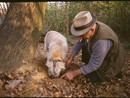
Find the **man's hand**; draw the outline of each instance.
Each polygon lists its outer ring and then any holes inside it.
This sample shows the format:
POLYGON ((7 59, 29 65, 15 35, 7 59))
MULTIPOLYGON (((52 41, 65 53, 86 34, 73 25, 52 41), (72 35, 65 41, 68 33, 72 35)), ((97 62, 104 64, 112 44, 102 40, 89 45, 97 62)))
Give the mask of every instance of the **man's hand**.
POLYGON ((70 58, 65 62, 65 66, 66 66, 70 65, 75 56, 76 55, 71 54, 70 58))
POLYGON ((69 59, 65 62, 65 66, 67 66, 71 64, 72 60, 71 58, 69 59))
POLYGON ((81 74, 82 74, 79 68, 78 70, 70 71, 62 75, 61 78, 64 78, 68 80, 71 80, 75 77, 81 74))
POLYGON ((67 80, 72 80, 74 77, 73 71, 69 71, 71 72, 68 72, 61 76, 61 78, 65 78, 67 80))

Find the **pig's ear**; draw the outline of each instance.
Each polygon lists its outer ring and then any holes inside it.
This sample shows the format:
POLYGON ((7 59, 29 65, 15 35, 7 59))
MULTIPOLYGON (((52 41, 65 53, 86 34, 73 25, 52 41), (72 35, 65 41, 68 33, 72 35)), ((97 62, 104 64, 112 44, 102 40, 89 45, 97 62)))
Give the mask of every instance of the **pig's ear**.
POLYGON ((48 67, 52 67, 52 62, 48 61, 47 61, 45 65, 48 67))

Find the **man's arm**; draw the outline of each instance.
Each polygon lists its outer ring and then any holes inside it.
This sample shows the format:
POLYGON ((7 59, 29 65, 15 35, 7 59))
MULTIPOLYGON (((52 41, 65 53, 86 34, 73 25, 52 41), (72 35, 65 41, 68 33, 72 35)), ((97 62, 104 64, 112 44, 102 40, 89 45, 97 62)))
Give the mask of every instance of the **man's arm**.
POLYGON ((91 55, 90 60, 88 64, 81 67, 80 69, 83 74, 87 74, 92 72, 98 69, 101 65, 104 59, 112 45, 113 44, 111 40, 99 40, 96 42, 95 43, 92 48, 93 53, 91 55))
POLYGON ((71 53, 71 54, 76 55, 78 54, 80 50, 83 46, 84 45, 83 40, 81 37, 75 44, 71 53))
POLYGON ((69 59, 67 60, 65 65, 69 65, 76 55, 78 54, 84 43, 83 42, 81 37, 75 44, 71 52, 69 59))

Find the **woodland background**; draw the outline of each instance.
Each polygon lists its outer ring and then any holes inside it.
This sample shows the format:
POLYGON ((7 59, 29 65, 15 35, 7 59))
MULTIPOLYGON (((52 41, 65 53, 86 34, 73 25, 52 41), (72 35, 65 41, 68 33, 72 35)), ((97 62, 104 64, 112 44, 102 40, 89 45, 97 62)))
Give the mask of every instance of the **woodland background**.
POLYGON ((130 33, 129 34, 130 30, 130 1, 80 1, 74 2, 70 1, 72 2, 53 2, 55 3, 49 2, 47 5, 45 19, 45 24, 43 24, 51 29, 58 30, 56 31, 62 32, 68 35, 69 33, 69 29, 73 21, 73 19, 77 13, 84 10, 88 10, 89 11, 93 14, 97 16, 97 20, 101 21, 109 25, 116 33, 119 37, 122 42, 130 41, 130 37, 129 39, 130 33))
MULTIPOLYGON (((89 11, 93 14, 97 16, 97 20, 101 21, 107 24, 114 30, 121 40, 123 42, 130 41, 130 37, 129 39, 130 33, 129 34, 130 28, 130 1, 73 1, 63 2, 65 1, 49 2, 48 0, 46 7, 45 15, 44 20, 43 29, 46 28, 52 29, 58 31, 67 35, 70 34, 69 30, 71 25, 73 21, 74 16, 79 12, 84 10, 88 10, 89 11)), ((7 3, 7 7, 9 7, 9 3, 7 3)), ((1 17, 1 21, 5 18, 1 17)), ((6 9, 4 8, 5 9, 5 13, 4 14, 6 13, 6 9)))
MULTIPOLYGON (((67 97, 90 97, 88 96, 95 97, 126 97, 130 96, 130 53, 130 37, 129 39, 130 33, 130 1, 69 1, 63 2, 65 1, 59 1, 53 2, 47 1, 49 2, 3 2, 5 3, 4 7, 0 2, 0 96, 19 97, 17 96, 28 97, 26 96, 35 97, 62 97, 66 96, 67 97), (69 49, 67 56, 69 56, 74 43, 78 39, 71 35, 70 31, 70 27, 73 21, 73 19, 77 13, 84 10, 88 10, 98 18, 96 19, 105 23, 111 27, 116 33, 121 41, 126 51, 126 60, 124 66, 122 70, 123 71, 123 75, 122 79, 118 79, 114 78, 109 82, 97 83, 92 83, 88 81, 82 76, 80 76, 72 81, 68 81, 64 79, 57 78, 55 79, 51 79, 48 77, 47 70, 45 67, 45 63, 43 45, 44 36, 42 36, 44 32, 48 29, 55 30, 61 33, 67 37, 69 49), (38 59, 34 58, 36 53, 40 53, 37 58, 38 59)), ((80 65, 81 61, 81 54, 79 54, 74 60, 71 65, 74 65, 69 69, 72 70, 80 65)))

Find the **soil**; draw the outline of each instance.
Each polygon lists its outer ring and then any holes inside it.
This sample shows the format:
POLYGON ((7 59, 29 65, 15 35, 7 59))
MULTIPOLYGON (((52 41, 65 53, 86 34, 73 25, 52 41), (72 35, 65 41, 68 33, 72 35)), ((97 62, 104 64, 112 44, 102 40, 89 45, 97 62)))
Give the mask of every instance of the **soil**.
MULTIPOLYGON (((82 75, 73 79, 72 81, 68 81, 64 79, 59 78, 55 78, 53 79, 49 78, 47 72, 47 68, 45 65, 46 60, 45 60, 43 47, 41 46, 44 44, 40 43, 36 52, 35 59, 31 62, 24 61, 22 66, 14 71, 13 72, 5 73, 0 72, 0 97, 129 97, 130 95, 130 50, 126 50, 127 52, 126 58, 125 65, 123 68, 123 77, 120 79, 113 78, 110 82, 95 83, 91 83, 88 79, 87 81, 82 75)), ((77 55, 71 65, 70 70, 72 70, 78 67, 79 67, 81 59, 81 52, 78 56, 77 55)), ((69 46, 69 50, 68 55, 69 55, 72 48, 72 46, 69 46)))

